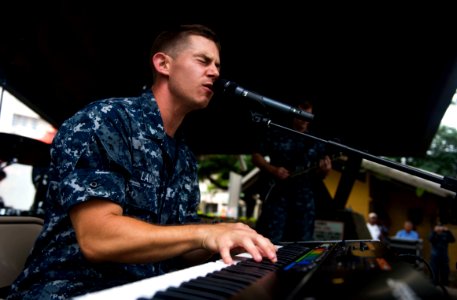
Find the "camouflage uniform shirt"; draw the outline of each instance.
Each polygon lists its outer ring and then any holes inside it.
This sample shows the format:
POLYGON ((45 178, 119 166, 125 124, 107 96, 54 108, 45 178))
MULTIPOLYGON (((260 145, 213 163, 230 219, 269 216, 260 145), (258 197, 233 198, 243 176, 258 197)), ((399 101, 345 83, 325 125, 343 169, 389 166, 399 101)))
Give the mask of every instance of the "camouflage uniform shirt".
POLYGON ((197 209, 200 199, 197 172, 197 161, 187 146, 181 140, 169 138, 166 134, 157 104, 151 92, 146 92, 139 97, 120 99, 107 99, 92 103, 66 121, 61 127, 53 142, 51 153, 52 157, 48 195, 45 205, 45 225, 27 261, 25 269, 13 285, 9 299, 62 299, 122 284, 165 273, 173 267, 173 260, 152 264, 92 263, 85 259, 77 242, 68 212, 75 205, 96 198, 108 199, 121 206, 125 215, 156 224, 180 224, 198 221, 197 209))
POLYGON ((301 135, 276 128, 271 128, 263 141, 259 145, 259 153, 269 156, 271 165, 285 167, 292 175, 286 180, 275 179, 270 173, 262 172, 262 181, 266 182, 262 196, 262 210, 256 225, 256 230, 276 243, 283 241, 299 241, 312 240, 314 231, 315 211, 315 202, 313 188, 314 180, 323 180, 316 176, 319 161, 325 151, 324 144, 313 142, 301 135))

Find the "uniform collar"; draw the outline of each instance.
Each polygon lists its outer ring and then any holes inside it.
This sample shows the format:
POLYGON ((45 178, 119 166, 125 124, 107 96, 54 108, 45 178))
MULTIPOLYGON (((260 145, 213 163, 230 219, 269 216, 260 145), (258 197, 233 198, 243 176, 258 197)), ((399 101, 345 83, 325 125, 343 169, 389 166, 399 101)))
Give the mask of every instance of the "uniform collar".
POLYGON ((165 131, 163 122, 158 105, 151 91, 147 89, 141 96, 141 101, 140 101, 143 113, 145 131, 149 137, 156 139, 164 140, 166 136, 166 132, 165 131))

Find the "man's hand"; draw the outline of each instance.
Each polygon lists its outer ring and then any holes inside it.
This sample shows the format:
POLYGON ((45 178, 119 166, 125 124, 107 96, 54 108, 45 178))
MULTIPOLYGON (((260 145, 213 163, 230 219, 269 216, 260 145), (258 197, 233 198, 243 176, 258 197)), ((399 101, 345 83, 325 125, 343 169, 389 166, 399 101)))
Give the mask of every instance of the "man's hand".
POLYGON ((319 168, 321 172, 325 177, 332 168, 332 162, 329 156, 327 154, 324 158, 320 159, 319 164, 319 168))
POLYGON ((272 174, 276 177, 282 180, 287 179, 290 175, 290 173, 286 168, 282 167, 272 167, 272 174))
POLYGON ((260 262, 265 257, 269 259, 273 262, 277 262, 276 247, 272 244, 270 240, 257 233, 256 231, 247 225, 242 223, 220 223, 218 224, 210 225, 212 228, 205 228, 206 231, 202 240, 202 247, 213 252, 219 252, 222 259, 226 264, 230 264, 234 262, 231 256, 231 251, 243 249, 250 254, 255 261, 260 262))

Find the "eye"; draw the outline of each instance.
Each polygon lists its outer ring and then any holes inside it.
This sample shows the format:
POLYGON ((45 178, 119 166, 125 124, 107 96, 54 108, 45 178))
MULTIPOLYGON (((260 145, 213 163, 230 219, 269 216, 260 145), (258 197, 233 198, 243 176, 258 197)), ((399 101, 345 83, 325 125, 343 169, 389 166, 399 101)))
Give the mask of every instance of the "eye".
POLYGON ((210 59, 205 57, 198 57, 197 60, 201 63, 205 65, 208 65, 210 63, 210 59))

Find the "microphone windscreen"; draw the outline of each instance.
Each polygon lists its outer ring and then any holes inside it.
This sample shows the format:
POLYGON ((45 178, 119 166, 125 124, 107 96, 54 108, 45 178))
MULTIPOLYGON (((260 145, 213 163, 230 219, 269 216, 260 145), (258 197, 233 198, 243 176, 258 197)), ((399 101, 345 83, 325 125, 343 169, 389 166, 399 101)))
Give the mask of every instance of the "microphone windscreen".
POLYGON ((214 83, 213 88, 214 92, 218 93, 228 93, 233 94, 236 88, 236 84, 228 80, 221 78, 220 78, 214 83))

